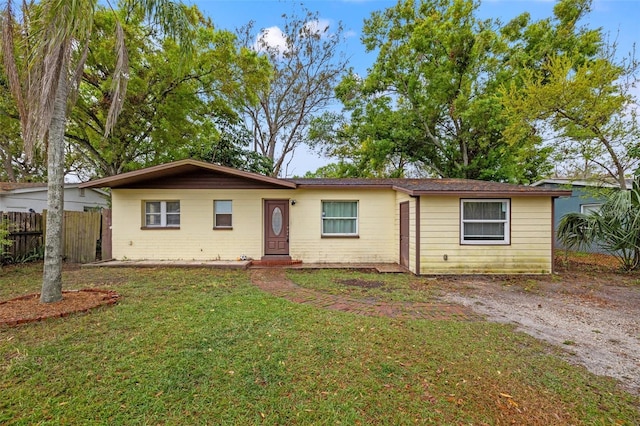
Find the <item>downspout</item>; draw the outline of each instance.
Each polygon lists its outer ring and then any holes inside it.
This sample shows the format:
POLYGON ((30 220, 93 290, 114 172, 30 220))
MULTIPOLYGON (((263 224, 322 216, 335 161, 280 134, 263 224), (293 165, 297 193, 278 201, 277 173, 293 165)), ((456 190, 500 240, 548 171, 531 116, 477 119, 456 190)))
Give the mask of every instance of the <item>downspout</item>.
POLYGON ((421 244, 420 233, 421 235, 420 228, 420 206, 421 196, 415 196, 416 205, 415 210, 415 221, 416 219, 415 228, 416 232, 415 239, 416 243, 415 254, 416 255, 415 262, 416 267, 415 268, 415 274, 420 276, 420 248, 421 244))
POLYGON ((552 232, 551 239, 551 274, 555 274, 555 233, 556 233, 554 225, 555 225, 555 199, 558 197, 551 197, 551 228, 552 232))

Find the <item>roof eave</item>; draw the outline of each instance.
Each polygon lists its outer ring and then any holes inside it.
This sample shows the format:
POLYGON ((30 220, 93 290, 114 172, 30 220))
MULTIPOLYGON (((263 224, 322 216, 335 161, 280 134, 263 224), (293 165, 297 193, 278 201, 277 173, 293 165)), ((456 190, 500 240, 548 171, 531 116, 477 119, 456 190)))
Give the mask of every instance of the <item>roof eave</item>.
POLYGON ((298 183, 296 188, 303 189, 336 189, 340 190, 357 189, 385 189, 389 190, 393 188, 391 185, 360 184, 312 184, 298 183))
POLYGON ((542 196, 549 197, 556 197, 571 196, 572 192, 563 190, 543 191, 521 191, 523 192, 515 191, 460 191, 448 190, 444 191, 434 190, 417 190, 413 191, 403 191, 413 196, 430 195, 452 195, 477 198, 478 197, 484 198, 497 197, 511 197, 515 196, 534 197, 538 197, 542 196))
POLYGON ((158 165, 143 169, 81 183, 78 188, 99 188, 110 187, 115 188, 144 180, 145 177, 153 179, 156 175, 160 176, 162 172, 181 168, 187 166, 193 166, 230 175, 267 183, 281 187, 295 189, 297 184, 288 181, 256 174, 200 161, 187 159, 165 164, 158 165))

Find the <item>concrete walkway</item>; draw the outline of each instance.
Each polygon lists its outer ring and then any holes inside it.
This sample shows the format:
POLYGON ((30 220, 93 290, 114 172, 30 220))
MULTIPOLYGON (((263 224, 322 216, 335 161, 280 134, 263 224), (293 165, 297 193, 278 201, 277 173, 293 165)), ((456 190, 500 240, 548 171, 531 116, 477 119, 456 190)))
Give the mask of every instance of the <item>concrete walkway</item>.
POLYGON ((267 268, 263 269, 251 269, 250 274, 252 283, 264 291, 278 297, 297 303, 305 304, 329 310, 349 312, 359 315, 379 317, 383 316, 401 319, 453 320, 464 321, 475 321, 483 319, 470 309, 463 306, 443 303, 395 302, 388 302, 376 300, 368 300, 328 294, 298 286, 286 277, 286 270, 279 268, 267 268))

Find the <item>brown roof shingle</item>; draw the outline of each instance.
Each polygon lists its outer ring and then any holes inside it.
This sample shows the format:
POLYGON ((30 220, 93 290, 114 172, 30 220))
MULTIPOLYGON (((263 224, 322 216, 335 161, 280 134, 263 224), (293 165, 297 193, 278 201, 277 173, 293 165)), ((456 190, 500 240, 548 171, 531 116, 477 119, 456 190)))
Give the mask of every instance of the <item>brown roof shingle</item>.
POLYGON ((352 188, 356 187, 369 188, 390 188, 413 195, 421 195, 436 194, 447 195, 456 194, 474 196, 506 195, 510 194, 525 195, 537 195, 566 196, 570 195, 570 191, 495 182, 448 178, 442 179, 435 178, 429 179, 352 179, 348 178, 342 179, 307 178, 303 179, 288 179, 302 188, 352 188))
POLYGON ((114 188, 135 185, 142 187, 146 184, 157 179, 167 178, 181 172, 192 170, 202 170, 265 183, 276 187, 292 189, 298 188, 365 189, 392 189, 416 196, 432 194, 491 197, 496 196, 522 195, 541 196, 570 196, 570 191, 557 189, 492 182, 461 179, 437 179, 363 178, 341 178, 337 179, 319 178, 309 178, 279 179, 233 169, 200 161, 187 159, 96 180, 80 184, 80 188, 110 187, 114 188))
POLYGON ((47 187, 47 183, 41 182, 29 182, 25 183, 9 182, 0 182, 0 191, 5 192, 15 190, 17 189, 36 188, 42 187, 43 188, 47 187))

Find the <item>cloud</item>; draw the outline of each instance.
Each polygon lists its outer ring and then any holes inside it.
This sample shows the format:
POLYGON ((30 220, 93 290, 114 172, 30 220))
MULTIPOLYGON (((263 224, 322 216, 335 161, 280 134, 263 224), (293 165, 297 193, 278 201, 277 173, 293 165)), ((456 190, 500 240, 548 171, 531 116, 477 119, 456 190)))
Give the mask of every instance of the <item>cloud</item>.
POLYGON ((254 50, 260 52, 266 52, 269 50, 276 50, 281 55, 288 51, 287 41, 287 37, 278 26, 273 26, 262 29, 258 35, 254 44, 254 50))
POLYGON ((357 37, 358 34, 353 30, 349 30, 345 32, 344 35, 345 38, 350 38, 357 37))
MULTIPOLYGON (((277 56, 281 57, 285 53, 289 51, 291 47, 287 42, 287 35, 277 26, 272 26, 261 30, 257 36, 253 46, 254 51, 266 53, 268 52, 277 52, 277 56)), ((319 19, 306 22, 303 27, 304 31, 322 37, 330 37, 331 35, 329 31, 330 21, 325 19, 319 19)))
POLYGON ((304 29, 310 32, 308 33, 315 34, 324 35, 328 34, 328 31, 330 24, 329 20, 323 19, 316 20, 310 21, 304 24, 304 29))

